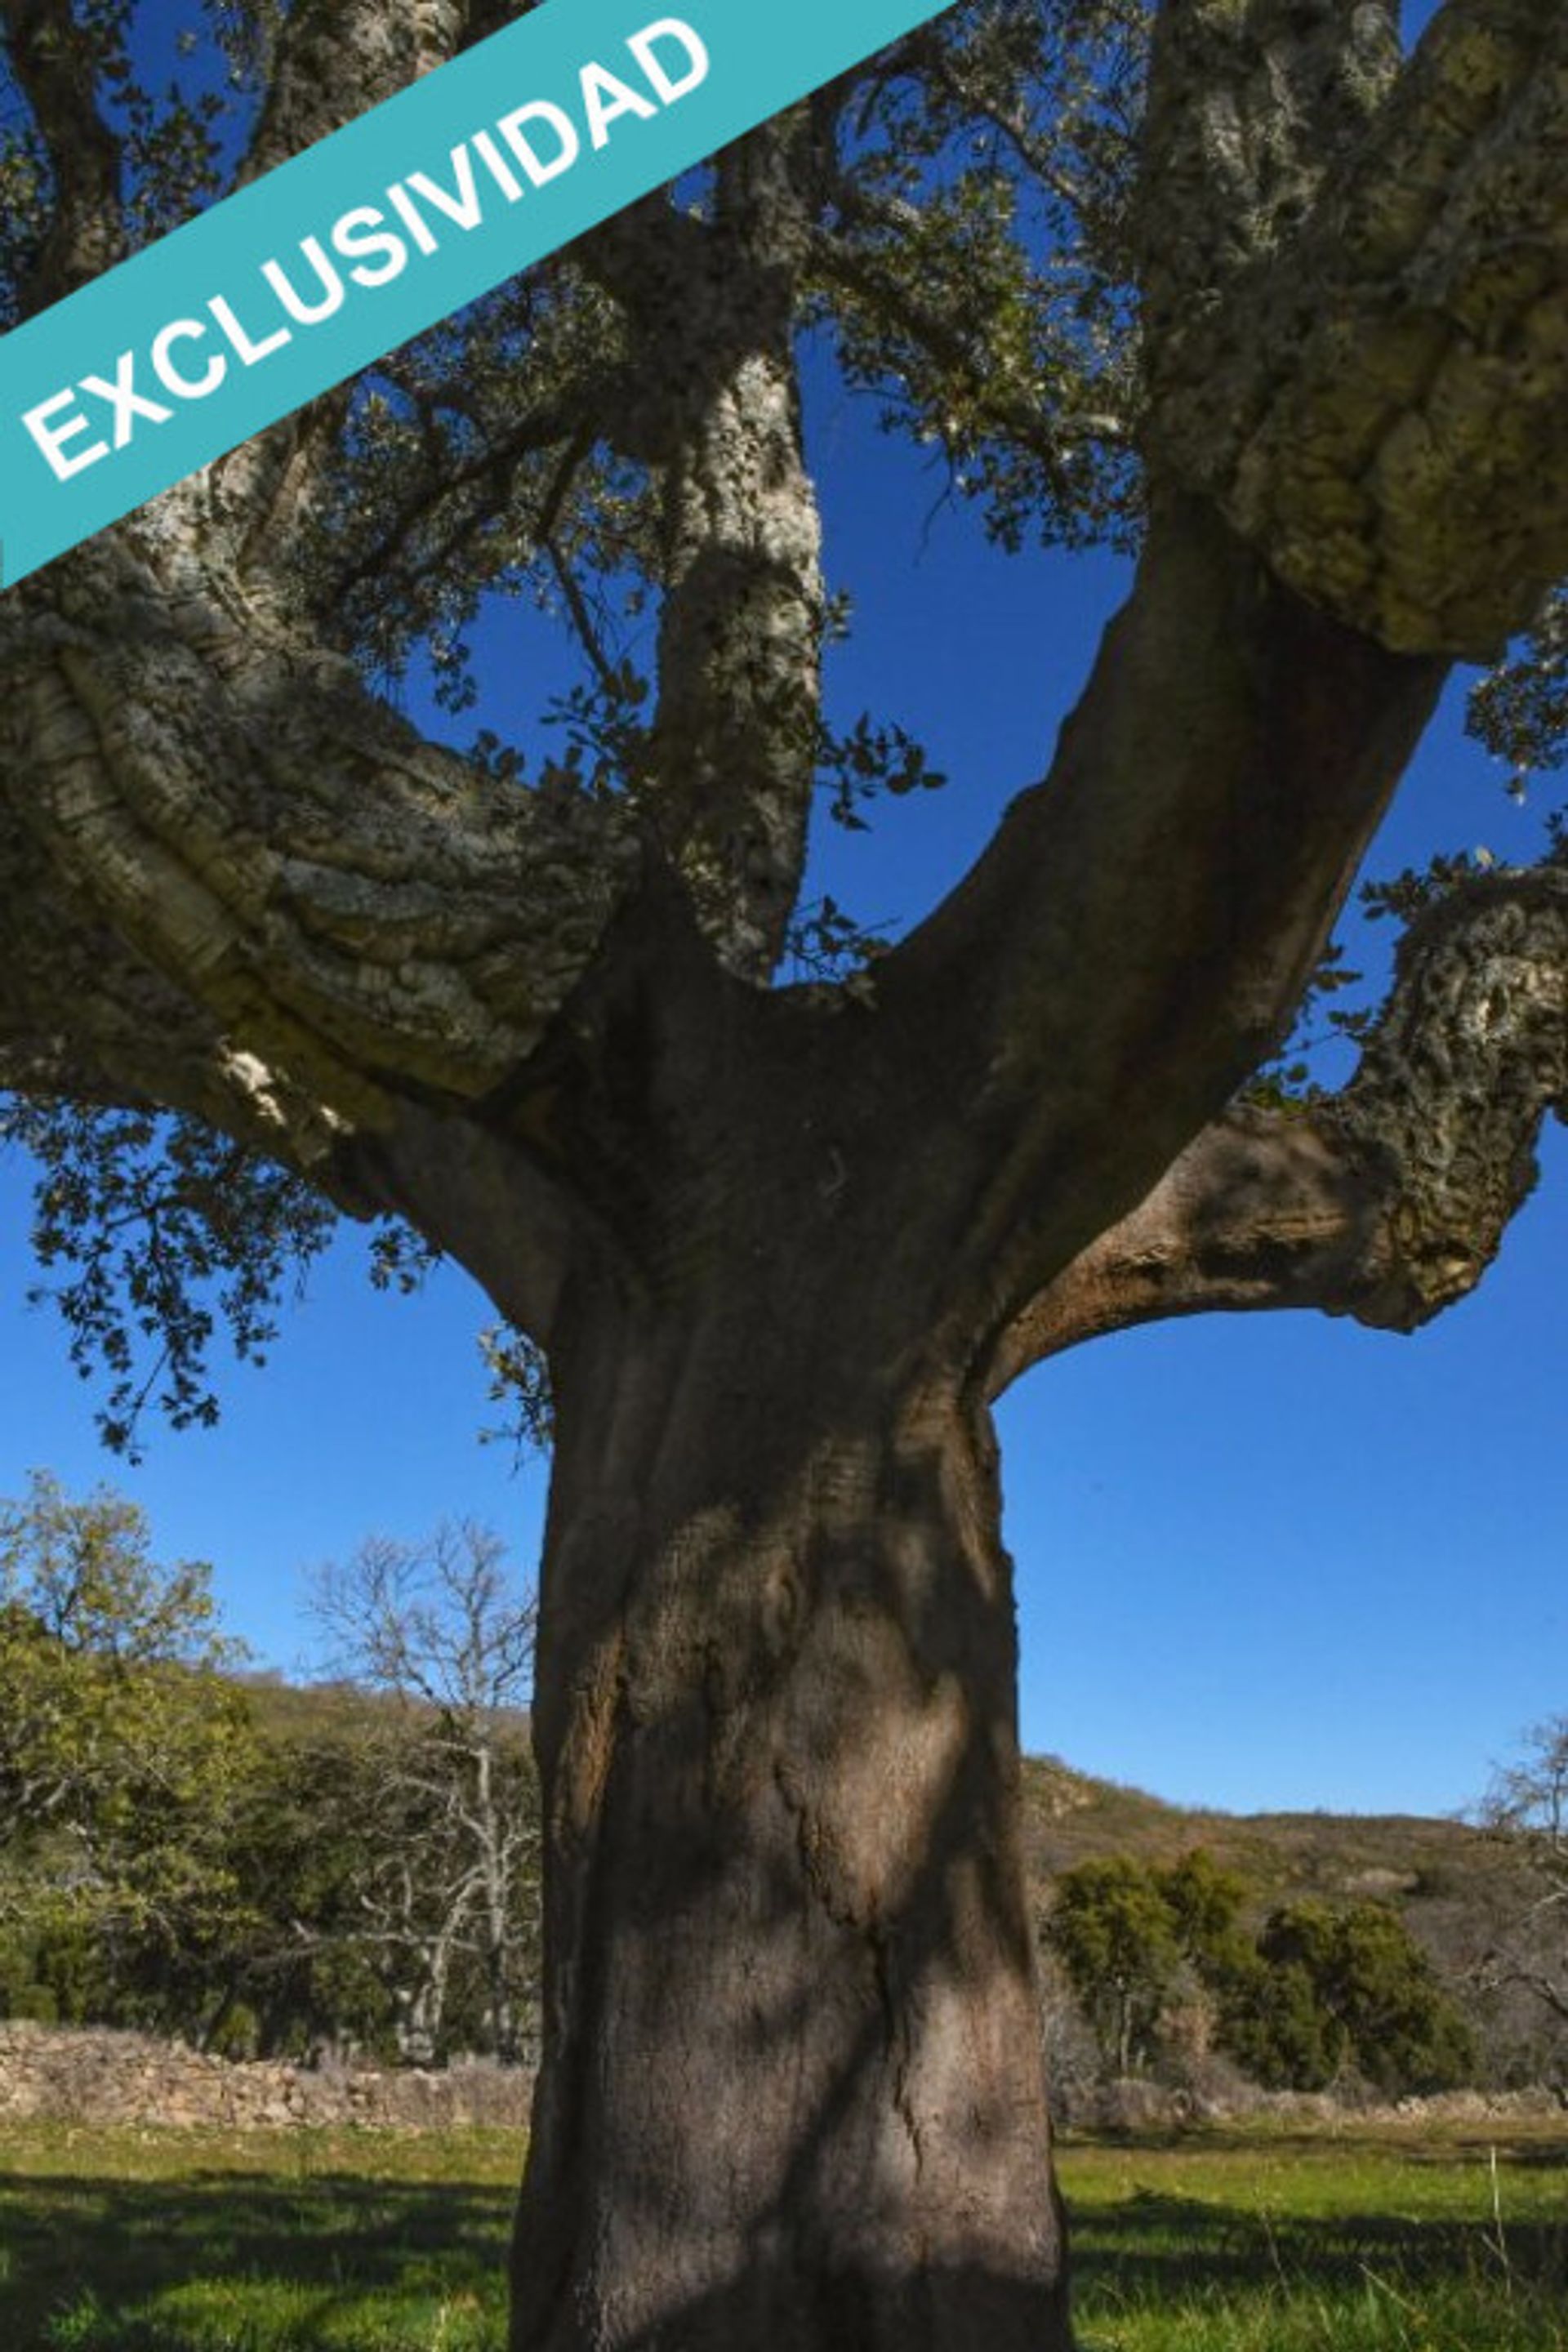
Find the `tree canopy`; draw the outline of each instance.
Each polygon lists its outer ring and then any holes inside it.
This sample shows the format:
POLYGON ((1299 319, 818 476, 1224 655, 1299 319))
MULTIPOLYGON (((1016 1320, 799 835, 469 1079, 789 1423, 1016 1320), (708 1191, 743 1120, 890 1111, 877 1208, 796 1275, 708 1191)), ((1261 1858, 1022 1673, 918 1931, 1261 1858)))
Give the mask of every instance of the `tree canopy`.
POLYGON ((78 1948, 134 1946, 155 1954, 165 1973, 214 1937, 237 1903, 237 1882, 223 1832, 254 1758, 241 1700, 216 1674, 236 1653, 216 1633, 207 1567, 191 1562, 166 1570, 152 1559, 147 1528, 137 1507, 105 1493, 77 1502, 39 1474, 25 1497, 0 1505, 0 1874, 8 1920, 78 1948))
MULTIPOLYGON (((632 837, 651 821, 724 961, 754 977, 789 943, 832 975, 874 946, 837 908, 791 907, 812 802, 847 824, 926 775, 895 715, 833 733, 819 715, 820 648, 837 624, 798 454, 788 454, 795 336, 817 323, 846 380, 878 401, 886 427, 926 446, 1000 542, 1144 544, 1152 480, 1200 487, 1310 593, 1313 556, 1284 513, 1255 533, 1209 422, 1222 411, 1255 437, 1247 480, 1268 479, 1275 443, 1304 452, 1356 331, 1405 282, 1400 350, 1360 354, 1373 409, 1336 417, 1313 467, 1368 484, 1333 524, 1346 582, 1317 601, 1400 647, 1487 657, 1526 631, 1473 697, 1474 730, 1519 779, 1561 767, 1565 724, 1554 566, 1527 544, 1554 528, 1534 417, 1551 414, 1551 246, 1550 106, 1549 33, 1504 5, 1447 8, 1398 84, 1394 7, 1231 28, 1224 9, 1174 11, 1152 109, 1145 110, 1148 17, 1139 0, 970 0, 683 189, 679 224, 652 203, 474 309, 266 440, 287 496, 257 485, 243 569, 284 563, 273 608, 308 614, 309 648, 287 666, 341 714, 429 647, 455 718, 477 694, 466 638, 484 599, 526 598, 558 614, 579 646, 584 679, 536 745, 479 732, 467 762, 431 747, 387 773, 479 792, 504 835, 473 855, 539 866, 548 903, 494 871, 445 971, 403 953, 416 911, 395 874, 381 946, 371 909, 307 912, 315 877, 332 905, 363 896, 379 868, 341 838, 329 861, 287 850, 273 929, 297 897, 317 991, 398 999, 446 1071, 436 1091, 471 1103, 572 986, 639 864, 632 837), (742 278, 778 383, 770 425, 760 374, 726 457, 785 471, 761 506, 741 478, 722 582, 672 541, 671 434, 717 463, 720 417, 679 419, 706 252, 737 338, 742 278), (1356 599, 1385 522, 1463 602, 1455 536, 1494 571, 1484 622, 1374 621, 1356 599), (1343 231, 1379 169, 1427 194, 1363 247, 1343 231), (1484 169, 1447 205, 1467 138, 1510 176, 1507 266, 1490 245, 1484 169), (658 611, 658 692, 624 655, 626 616, 658 611), (748 777, 716 846, 700 772, 748 777), (500 961, 512 961, 534 1011, 480 1012, 500 961), (1242 383, 1249 352, 1287 383, 1270 424, 1242 383), (1472 428, 1487 456, 1464 499, 1444 488, 1472 428), (500 907, 522 898, 539 936, 499 947, 500 907), (1235 152, 1224 118, 1245 97, 1256 131, 1235 152), (1510 434, 1493 435, 1487 403, 1519 392, 1510 434), (490 1045, 461 1076, 464 1031, 489 1028, 490 1045), (1431 383, 1437 412, 1404 415, 1409 387, 1431 383), (1442 357, 1436 318, 1478 344, 1442 357), (1518 545, 1496 520, 1517 480, 1518 545), (1253 59, 1268 54, 1276 78, 1265 110, 1253 59), (1382 412, 1399 430, 1374 465, 1382 412)), ((392 1212, 376 1264, 404 1265, 409 1203, 344 1172, 369 1097, 343 1109, 324 1069, 298 1083, 225 1060, 100 979, 72 1012, 119 1039, 79 1040, 80 1085, 52 1085, 37 1055, 70 1055, 56 1001, 40 1030, 17 996, 8 1125, 42 1160, 37 1246, 54 1269, 78 1356, 105 1372, 104 1430, 124 1445, 154 1400, 183 1421, 216 1409, 205 1358, 216 1322, 249 1354, 270 1342, 276 1301, 340 1209, 392 1212), (184 1069, 139 1072, 156 1034, 184 1069)), ((368 100, 511 12, 491 4, 438 9, 422 34, 390 29, 374 10, 195 5, 158 36, 130 0, 68 14, 24 0, 6 12, 3 315, 17 320, 331 125, 330 84, 368 100)), ((1194 1257, 1190 1223, 1245 1152, 1325 1234, 1296 1271, 1306 1297, 1379 1320, 1423 1317, 1477 1276, 1527 1175, 1528 1153, 1490 1134, 1486 1206, 1449 1171, 1418 1209, 1401 1184, 1397 1219, 1448 1226, 1385 1266, 1392 1199, 1348 1226, 1322 1200, 1321 1138, 1249 1118, 1220 1126, 1139 1229, 1077 1270, 1104 1319, 1275 1300, 1244 1262, 1276 1241, 1268 1223, 1230 1238, 1226 1280, 1155 1277, 1155 1260, 1194 1257)), ((1444 864, 1394 898, 1404 914, 1436 898, 1541 936, 1555 885, 1444 864)), ((1335 1151, 1409 1158, 1415 1108, 1373 1068, 1333 1106, 1335 1151)), ((260 446, 127 528, 218 551, 208 508, 243 504, 260 446)), ((223 894, 179 888, 170 821, 148 806, 132 823, 216 960, 223 894)), ((171 795, 182 763, 126 677, 106 688, 171 795)), ((207 833, 228 829, 199 761, 189 782, 207 833)), ((370 701, 365 745, 410 740, 370 701)), ((1043 1300, 1003 1353, 1039 1347, 1043 1300)), ((153 632, 128 614, 119 635, 153 660, 153 632)), ((1405 1048, 1391 1010, 1380 1032, 1384 1065, 1405 1048)), ((1279 1034, 1293 1009, 1283 988, 1264 1025, 1279 1034)), ((268 1020, 320 1027, 302 1003, 268 1020)), ((1084 1301, 1054 1294, 1071 1335, 1084 1301)), ((14 903, 43 906, 26 869, 14 903)), ((25 600, 6 600, 18 654, 25 600)))

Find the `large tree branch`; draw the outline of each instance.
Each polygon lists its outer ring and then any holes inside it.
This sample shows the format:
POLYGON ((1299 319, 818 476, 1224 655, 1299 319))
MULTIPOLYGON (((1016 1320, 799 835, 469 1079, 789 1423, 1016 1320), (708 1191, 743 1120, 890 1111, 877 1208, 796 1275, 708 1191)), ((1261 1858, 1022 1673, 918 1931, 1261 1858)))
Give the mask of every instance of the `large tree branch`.
MULTIPOLYGON (((391 9, 381 0, 296 0, 276 32, 264 104, 236 177, 238 186, 258 179, 447 60, 480 32, 494 29, 489 0, 413 0, 391 9)), ((205 477, 212 513, 222 520, 242 562, 264 562, 317 501, 345 414, 347 394, 340 391, 326 395, 217 462, 205 477)))
POLYGON ((383 0, 296 0, 278 30, 267 96, 239 174, 242 183, 258 177, 366 111, 454 56, 472 36, 482 0, 407 0, 399 7, 388 8, 383 0))
POLYGON ((975 868, 934 916, 875 968, 875 996, 909 1059, 923 1119, 969 1158, 973 1182, 951 1254, 960 1328, 1042 1284, 1042 1253, 1060 1271, 1112 1220, 1132 1209, 1195 1134, 1214 1119, 1286 1031, 1336 912, 1442 686, 1442 665, 1393 655, 1317 614, 1277 583, 1204 505, 1165 502, 1154 516, 1132 597, 1107 631, 1086 695, 1063 729, 1049 777, 1016 802, 975 868))
MULTIPOLYGON (((323 653, 290 606, 291 583, 258 553, 262 525, 296 516, 320 446, 305 426, 236 457, 13 593, 0 617, 0 666, 6 689, 1 778, 12 843, 33 866, 29 903, 59 918, 6 941, 5 1071, 33 1087, 81 1069, 96 1096, 174 1102, 313 1172, 336 1197, 401 1211, 456 1249, 519 1325, 546 1334, 563 1267, 594 1213, 569 1213, 511 1118, 514 1082, 596 958, 618 904, 635 885, 641 861, 627 803, 598 803, 566 788, 533 794, 419 740, 323 653), (64 1037, 49 1005, 50 938, 80 950, 64 1037)), ((322 127, 309 108, 333 102, 310 46, 327 39, 339 96, 358 26, 375 47, 379 11, 309 7, 291 15, 257 161, 322 127)), ((639 355, 661 377, 662 410, 695 400, 670 344, 679 325, 679 274, 668 284, 661 335, 639 355)), ((781 426, 759 405, 775 445, 734 495, 742 527, 771 490, 781 426)), ((787 781, 798 802, 791 852, 802 835, 814 739, 787 781)), ((722 329, 723 272, 709 269, 710 327, 722 329)), ((798 475, 795 411, 786 397, 784 427, 798 475)), ((728 626, 731 605, 716 595, 710 609, 728 626)))
MULTIPOLYGON (((58 300, 120 259, 124 241, 122 145, 101 103, 115 37, 79 24, 68 0, 0 0, 9 60, 48 156, 55 197, 48 234, 18 302, 24 316, 58 300)), ((421 0, 390 10, 378 0, 299 0, 279 21, 272 41, 266 100, 236 176, 237 185, 253 181, 448 58, 469 41, 495 29, 501 12, 492 0, 421 0)), ((284 536, 312 500, 344 411, 342 394, 330 394, 210 467, 205 487, 209 519, 225 523, 237 548, 256 554, 284 536)))
POLYGON ((40 844, 82 902, 214 1018, 356 1124, 377 1125, 377 1105, 399 1087, 468 1102, 495 1087, 532 1048, 585 965, 637 862, 626 827, 577 794, 523 794, 429 744, 359 688, 350 670, 234 594, 188 546, 171 551, 119 533, 96 541, 8 596, 0 614, 0 671, 7 684, 5 787, 16 822, 40 844))
POLYGON ((1044 1284, 1041 1252, 1061 1271, 1092 1238, 1092 1217, 1129 1212, 1281 1036, 1354 871, 1436 701, 1459 607, 1504 630, 1535 580, 1568 564, 1568 476, 1558 481, 1555 430, 1568 376, 1510 338, 1514 294, 1555 317, 1568 187, 1559 152, 1568 18, 1510 0, 1448 0, 1442 26, 1396 80, 1385 0, 1364 10, 1325 0, 1171 0, 1163 13, 1148 131, 1144 280, 1168 348, 1153 372, 1155 489, 1150 535, 1131 603, 1108 633, 1087 694, 1063 732, 1047 785, 1020 800, 965 884, 877 973, 878 997, 940 1070, 926 1110, 940 1132, 956 1118, 974 1139, 973 1206, 952 1240, 955 1298, 987 1311, 1044 1284), (1426 379, 1385 371, 1415 317, 1468 351, 1485 341, 1485 430, 1450 436, 1400 509, 1358 506, 1376 443, 1318 460, 1344 418, 1378 408, 1390 450, 1428 432, 1426 379), (1350 547, 1377 598, 1341 593, 1321 562, 1298 562, 1268 518, 1292 482, 1320 555, 1350 547), (1463 285, 1498 297, 1484 317, 1452 305, 1463 285), (1532 573, 1520 534, 1538 538, 1544 572, 1532 573))
POLYGON ((268 604, 249 598, 198 541, 168 539, 168 513, 94 541, 9 593, 0 610, 0 857, 17 912, 0 948, 0 1076, 41 1091, 51 1070, 89 1069, 94 1097, 144 1098, 187 1110, 302 1172, 344 1207, 398 1211, 458 1251, 523 1328, 546 1333, 568 1242, 567 1212, 523 1145, 501 1132, 490 1103, 554 1023, 640 868, 626 814, 570 792, 528 793, 420 740, 268 604), (433 1134, 457 1116, 468 1142, 442 1154, 433 1134))
POLYGON ((1154 29, 1132 234, 1141 280, 1144 370, 1156 397, 1183 372, 1194 333, 1297 237, 1321 194, 1326 177, 1348 152, 1361 154, 1403 63, 1396 0, 1164 0, 1154 29))
POLYGON ((819 516, 802 447, 795 338, 797 301, 808 255, 814 149, 807 112, 800 109, 764 126, 717 161, 712 220, 700 224, 658 197, 621 215, 584 244, 584 261, 621 307, 650 433, 642 453, 656 459, 661 482, 662 529, 658 706, 648 750, 659 838, 685 878, 707 932, 731 971, 765 980, 782 951, 804 865, 819 733, 820 658, 825 614, 819 516))
POLYGON ((1536 1139, 1547 1112, 1568 1113, 1568 872, 1553 869, 1479 879, 1415 925, 1403 946, 1396 985, 1354 1078, 1340 1096, 1300 1108, 1237 1108, 1194 1139, 1149 1196, 1031 1298, 1005 1331, 991 1373, 996 1394, 1029 1365, 1089 1338, 1160 1319, 1206 1312, 1310 1307, 1387 1329, 1413 1330, 1476 1286, 1536 1179, 1536 1139))
POLYGON ((1150 205, 1163 224, 1149 247, 1145 277, 1159 358, 1148 448, 1160 476, 1205 489, 1280 576, 1324 609, 1394 647, 1485 658, 1530 617, 1548 587, 1568 570, 1568 471, 1560 424, 1568 404, 1568 13, 1536 0, 1448 0, 1386 97, 1375 44, 1358 77, 1352 29, 1377 14, 1316 0, 1303 9, 1279 0, 1170 0, 1162 19, 1150 130, 1150 205), (1342 135, 1322 137, 1317 162, 1278 170, 1286 203, 1253 203, 1258 159, 1274 140, 1288 160, 1301 153, 1300 128, 1339 119, 1342 135), (1368 126, 1358 139, 1342 133, 1359 108, 1368 126), (1218 81, 1205 102, 1199 66, 1218 81))
POLYGON ((99 106, 99 58, 93 36, 78 24, 68 0, 0 0, 0 17, 11 65, 47 151, 56 199, 48 232, 26 282, 18 290, 18 308, 23 318, 62 299, 120 258, 123 234, 121 200, 121 148, 99 106))
POLYGON ((339 1161, 348 1131, 319 1101, 230 1039, 202 1005, 133 951, 51 866, 38 840, 0 807, 0 894, 8 910, 0 968, 0 1089, 40 1102, 65 1101, 102 1108, 168 1108, 217 1128, 314 1183, 341 1207, 363 1213, 339 1161))
POLYGON ((228 1030, 194 997, 135 953, 46 866, 37 843, 0 811, 0 894, 10 910, 0 967, 0 1088, 38 1103, 180 1112, 235 1139, 241 1147, 297 1174, 342 1213, 358 1220, 385 1213, 410 1220, 439 1248, 458 1255, 515 1326, 542 1339, 550 1332, 563 1276, 585 1220, 573 1221, 557 1185, 482 1102, 465 1115, 456 1149, 450 1123, 414 1094, 383 1096, 374 1125, 354 1122, 283 1064, 263 1060, 243 1029, 228 1030))

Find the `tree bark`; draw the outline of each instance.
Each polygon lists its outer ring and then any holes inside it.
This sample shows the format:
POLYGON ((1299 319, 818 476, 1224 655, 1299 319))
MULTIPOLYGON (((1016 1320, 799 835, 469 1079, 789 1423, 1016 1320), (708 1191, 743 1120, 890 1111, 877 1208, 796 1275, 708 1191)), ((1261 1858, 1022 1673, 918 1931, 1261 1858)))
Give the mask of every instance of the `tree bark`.
POLYGON ((994 1398, 1033 1363, 1110 1331, 1178 1316, 1302 1307, 1352 1318, 1372 1328, 1411 1332, 1472 1290, 1495 1258, 1510 1223, 1535 1188, 1539 1133, 1547 1115, 1568 1111, 1568 872, 1552 868, 1480 876, 1425 912, 1401 944, 1398 978, 1352 1081, 1338 1095, 1278 1107, 1236 1104, 1194 1139, 1135 1210, 1108 1228, 1032 1298, 1000 1339, 986 1386, 994 1398))
POLYGON ((514 2257, 513 2352, 952 2351, 1057 2352, 1069 2342, 1020 1848, 1013 1603, 988 1412, 973 1392, 882 1328, 862 1285, 785 1331, 776 1313, 777 1246, 740 1252, 701 1286, 706 1305, 680 1315, 581 1310, 557 1361, 558 1451, 545 1562, 536 1723, 547 1837, 543 2057, 514 2257))

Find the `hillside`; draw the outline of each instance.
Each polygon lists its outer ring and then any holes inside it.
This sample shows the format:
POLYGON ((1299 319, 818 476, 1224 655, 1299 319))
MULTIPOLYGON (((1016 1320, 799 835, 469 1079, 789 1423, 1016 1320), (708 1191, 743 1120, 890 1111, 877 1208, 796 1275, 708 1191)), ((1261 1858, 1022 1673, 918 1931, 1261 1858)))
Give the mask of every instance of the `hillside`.
POLYGON ((1447 1903, 1463 1885, 1493 1879, 1496 1850, 1477 1830, 1458 1820, 1403 1815, 1349 1815, 1328 1812, 1238 1814, 1175 1806, 1137 1790, 1079 1773, 1057 1758, 1027 1759, 1025 1769, 1026 1853, 1031 1875, 1041 1886, 1078 1862, 1115 1852, 1166 1865, 1197 1846, 1247 1880, 1258 1910, 1305 1895, 1389 1900, 1409 1909, 1414 1926, 1423 1906, 1447 1903))
POLYGON ((1371 1900, 1394 1907, 1466 2017, 1479 2056, 1478 2079, 1494 2086, 1568 2082, 1568 2026, 1494 1959, 1500 1947, 1515 1946, 1531 1917, 1555 1954, 1550 1922, 1541 1919, 1540 1890, 1498 1841, 1461 1820, 1403 1815, 1349 1815, 1328 1812, 1237 1814, 1171 1805, 1144 1792, 1080 1774, 1058 1759, 1031 1759, 1025 1766, 1026 1851, 1035 1919, 1049 1912, 1053 1880, 1079 1863, 1117 1853, 1165 1868, 1197 1847, 1247 1884, 1243 1923, 1255 1932, 1275 1908, 1312 1897, 1337 1907, 1371 1900))

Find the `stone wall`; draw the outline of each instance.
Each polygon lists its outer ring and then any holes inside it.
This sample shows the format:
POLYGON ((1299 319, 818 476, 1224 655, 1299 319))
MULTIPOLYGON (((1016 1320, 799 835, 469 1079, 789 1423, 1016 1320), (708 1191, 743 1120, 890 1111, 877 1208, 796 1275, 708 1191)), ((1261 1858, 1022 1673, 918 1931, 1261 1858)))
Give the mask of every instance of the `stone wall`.
POLYGON ((475 2124, 522 2129, 527 2124, 532 2078, 521 2072, 478 2063, 440 2071, 360 2069, 332 2064, 310 2068, 273 2062, 231 2062, 146 2036, 98 2030, 68 2031, 19 2021, 0 2021, 0 2130, 7 2120, 36 2118, 67 2123, 233 2127, 343 2126, 436 2129, 475 2124))

